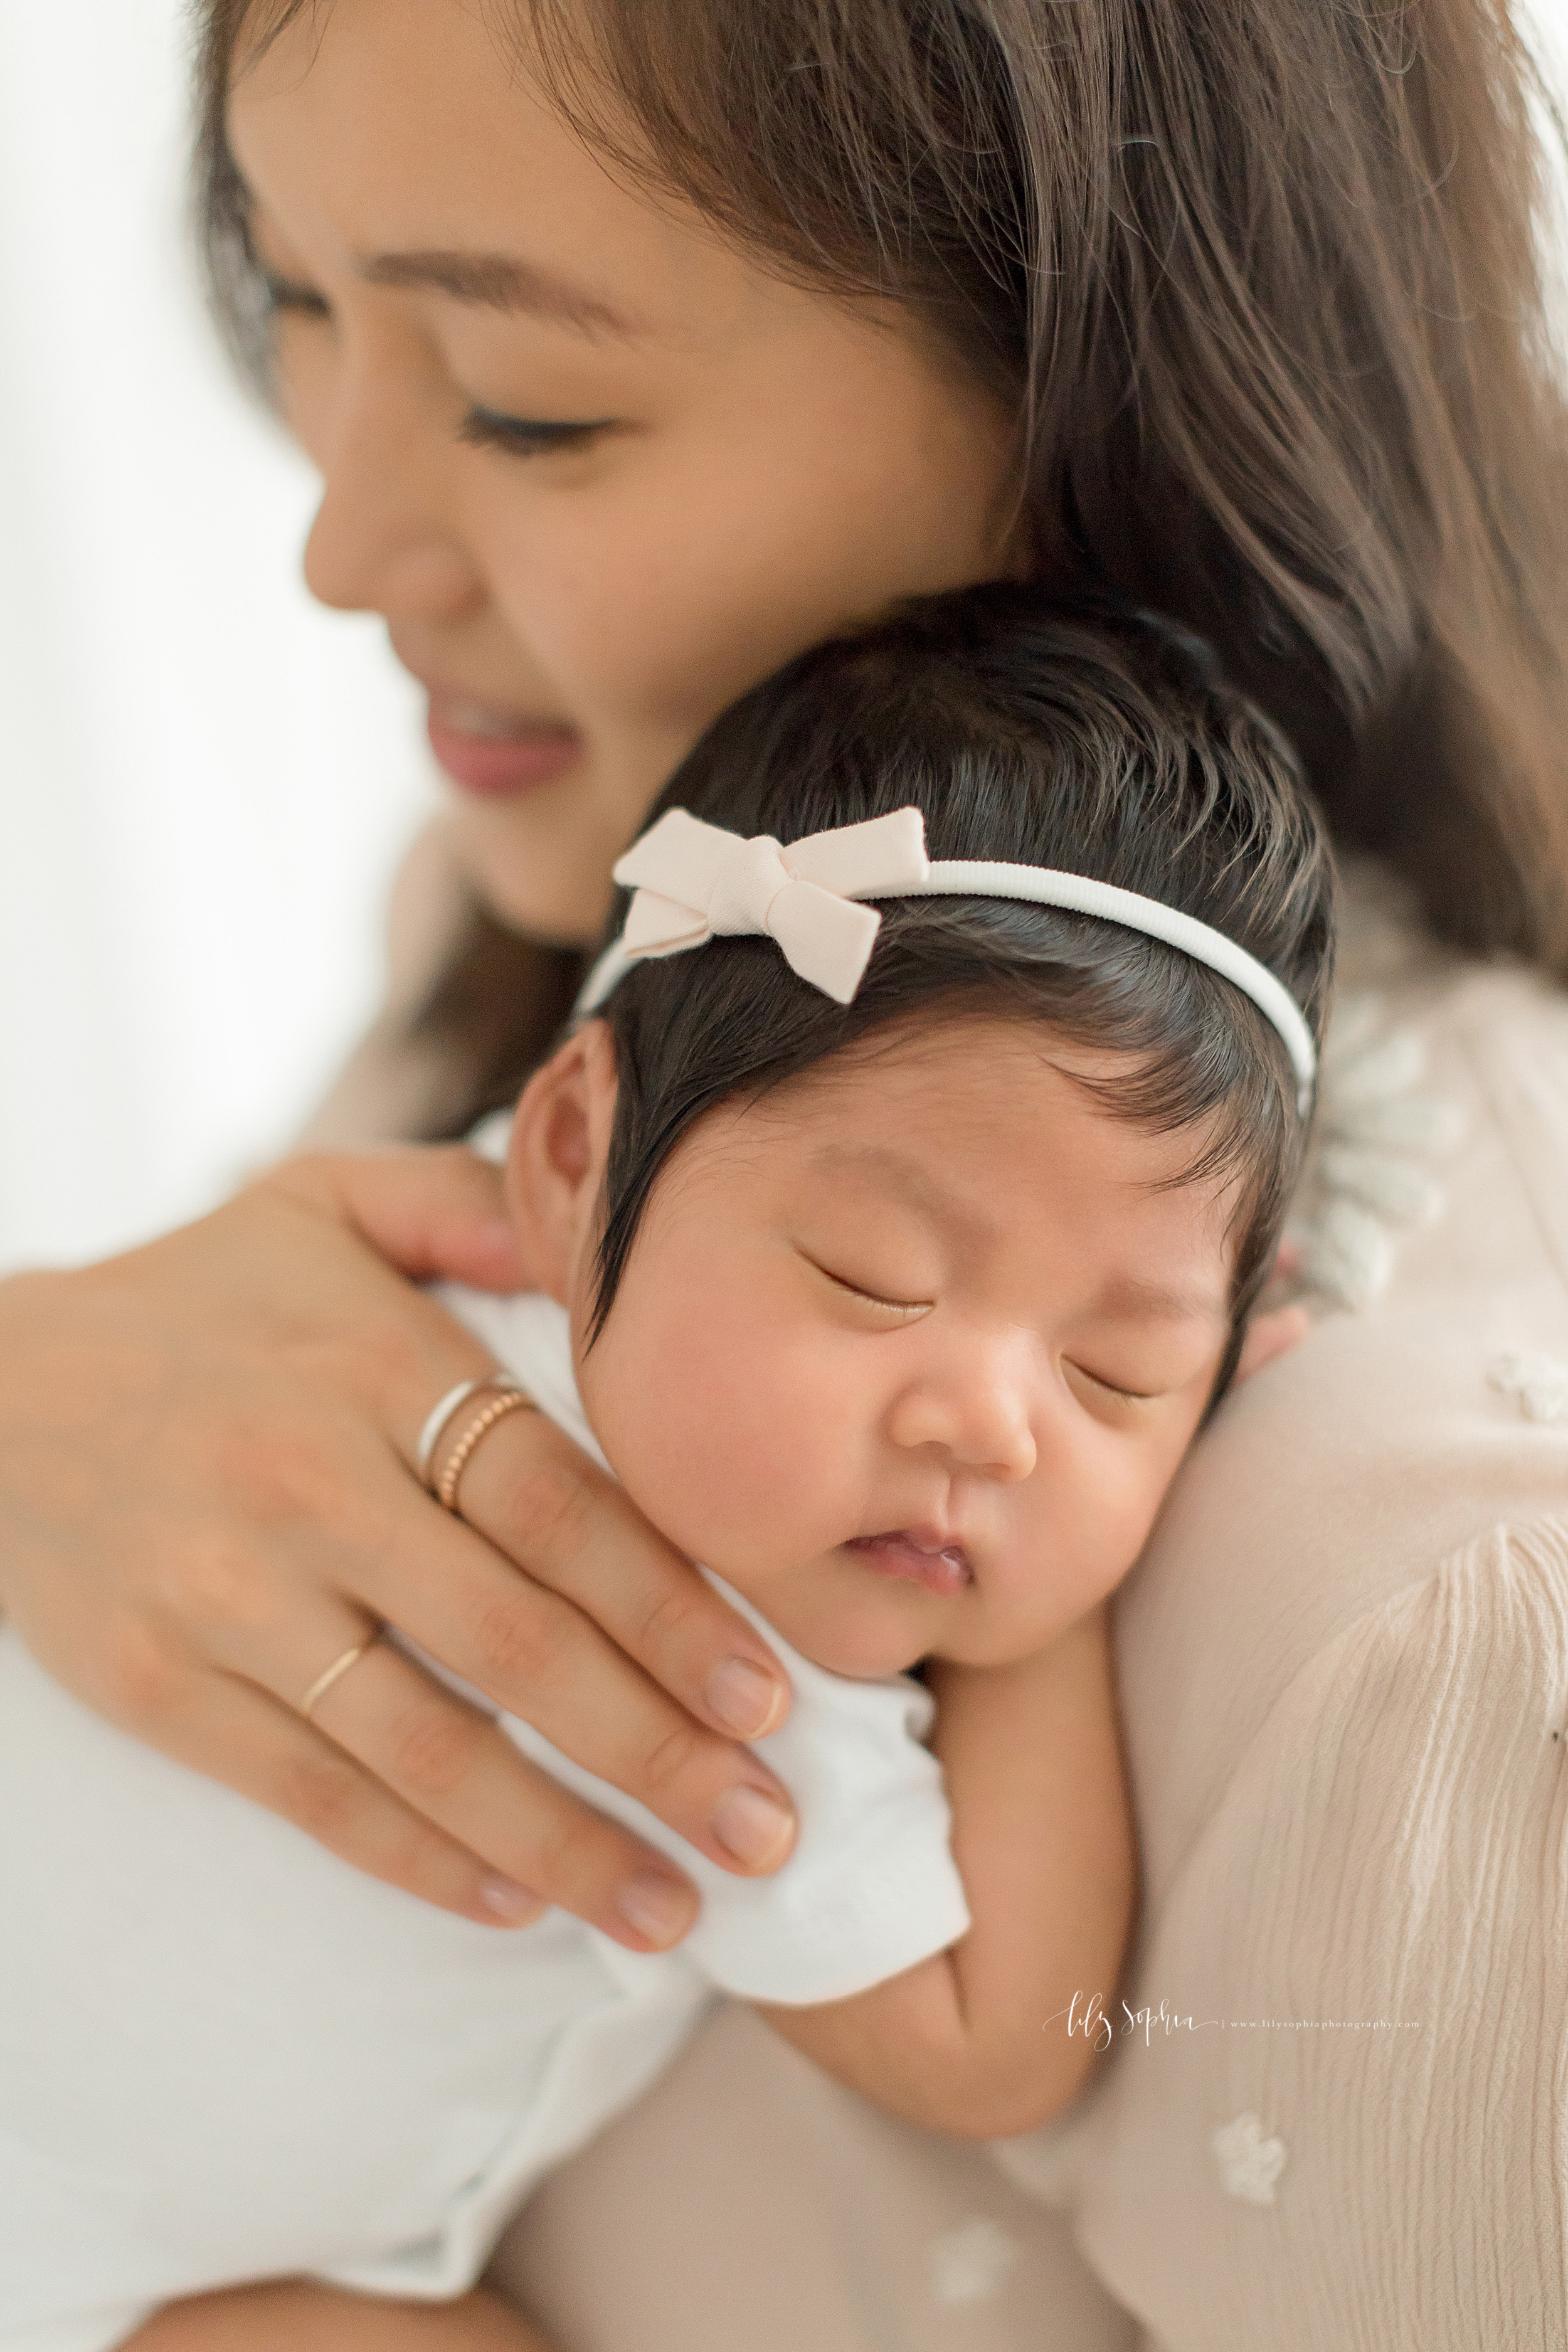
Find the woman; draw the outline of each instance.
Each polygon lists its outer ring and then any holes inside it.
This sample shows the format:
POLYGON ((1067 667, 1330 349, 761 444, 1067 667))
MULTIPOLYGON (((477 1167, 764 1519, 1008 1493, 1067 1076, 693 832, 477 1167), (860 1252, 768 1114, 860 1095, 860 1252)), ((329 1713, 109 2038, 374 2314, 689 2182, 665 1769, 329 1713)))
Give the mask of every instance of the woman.
MULTIPOLYGON (((1524 73, 1502 9, 1473 0, 1385 9, 1277 0, 1238 14, 1177 0, 784 10, 773 0, 620 0, 471 12, 458 0, 311 10, 210 0, 204 57, 208 227, 228 317, 326 480, 307 570, 326 601, 379 611, 431 699, 432 741, 463 796, 405 887, 401 1000, 337 1108, 338 1130, 454 1133, 507 1097, 559 1013, 605 902, 608 866, 670 763, 726 699, 791 652, 901 594, 1009 571, 1110 585, 1196 624, 1301 745, 1342 844, 1381 852, 1441 940, 1568 971, 1568 800, 1560 782, 1565 562, 1563 410, 1540 353, 1524 73)), ((417 1895, 497 1922, 557 1901, 643 1948, 679 1937, 692 1898, 667 1866, 543 1782, 387 1647, 361 1654, 304 1720, 299 1704, 328 1668, 389 1621, 734 1868, 768 1870, 788 1851, 788 1801, 737 1744, 776 1704, 764 1657, 685 1566, 531 1415, 511 1415, 474 1455, 458 1525, 409 1475, 430 1405, 484 1361, 409 1280, 437 1269, 503 1286, 516 1280, 483 1165, 450 1153, 300 1163, 187 1233, 107 1267, 0 1290, 5 1604, 44 1663, 92 1706, 417 1895)), ((673 2203, 606 2144, 539 2201, 552 2220, 512 2251, 558 2336, 606 2346, 706 2343, 674 2262, 631 2277, 605 2252, 604 2196, 617 2241, 704 2264, 713 2342, 918 2343, 1030 2323, 974 2286, 988 2261, 1058 2298, 1068 2344, 1114 2339, 1115 2319, 982 2157, 928 2147, 829 2100, 725 2018, 647 2111, 691 2162, 673 2203), (857 2210, 884 2257, 803 2275, 801 2173, 759 2174, 754 2204, 724 2134, 747 2099, 786 2148, 792 2122, 822 2180, 881 2182, 857 2210), (917 2228, 944 2251, 920 2311, 905 2306, 917 2228), (699 2179, 745 2235, 721 2264, 699 2179)), ((1090 2217, 1098 2261, 1156 2325, 1183 2251, 1137 2275, 1090 2217)), ((1196 1469, 1183 1507, 1214 1543, 1250 1504, 1196 1469)), ((1164 1892, 1158 1758, 1136 1748, 1157 1930, 1164 1892)), ((1170 1654, 1184 1621, 1154 1561, 1138 1606, 1170 1654)), ((1362 1501, 1329 1486, 1315 1541, 1334 1557, 1362 1501)), ((1253 2179, 1277 2162, 1266 2118, 1253 2118, 1253 2179)), ((1459 1509, 1463 1538, 1498 1516, 1489 1495, 1459 1509)), ((1300 1411, 1276 1381, 1251 1409, 1300 1411)))

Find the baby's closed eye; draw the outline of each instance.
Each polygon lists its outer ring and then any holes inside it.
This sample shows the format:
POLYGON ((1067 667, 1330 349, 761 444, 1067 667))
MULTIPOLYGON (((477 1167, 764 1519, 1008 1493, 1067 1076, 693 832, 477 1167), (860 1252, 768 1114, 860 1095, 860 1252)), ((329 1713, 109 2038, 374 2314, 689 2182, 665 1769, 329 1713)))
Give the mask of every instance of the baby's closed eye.
POLYGON ((1100 1398, 1130 1406, 1145 1405, 1155 1402, 1168 1391, 1165 1384, 1151 1387, 1131 1385, 1126 1377, 1116 1377, 1105 1370, 1096 1370, 1081 1361, 1064 1358, 1064 1368, 1069 1379, 1084 1384, 1100 1398))
POLYGON ((1152 1404, 1166 1394, 1166 1383, 1147 1385, 1129 1369, 1117 1374, 1108 1366, 1097 1371, 1077 1357, 1064 1356, 1063 1370, 1068 1385, 1084 1403, 1100 1412, 1107 1406, 1124 1406, 1131 1412, 1142 1404, 1152 1404))
POLYGON ((901 1297, 888 1295, 868 1279, 861 1279, 828 1265, 801 1252, 803 1259, 833 1290, 871 1308, 881 1311, 888 1319, 910 1319, 928 1313, 934 1302, 930 1299, 901 1297))

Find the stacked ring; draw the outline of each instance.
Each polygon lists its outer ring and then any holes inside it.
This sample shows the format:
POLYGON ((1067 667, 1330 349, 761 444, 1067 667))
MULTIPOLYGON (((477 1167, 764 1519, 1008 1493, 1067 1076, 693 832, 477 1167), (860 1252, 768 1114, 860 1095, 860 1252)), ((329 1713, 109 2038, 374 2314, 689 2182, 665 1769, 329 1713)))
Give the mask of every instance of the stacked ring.
POLYGON ((456 1411, 473 1395, 487 1385, 487 1377, 468 1379, 457 1384, 437 1402, 424 1423, 416 1449, 415 1472, 420 1482, 429 1487, 432 1459, 441 1433, 456 1411))
POLYGON ((426 1487, 447 1512, 461 1517, 457 1496, 461 1477, 479 1443, 502 1418, 520 1410, 538 1411, 533 1400, 519 1386, 499 1374, 461 1384, 441 1400, 426 1422, 416 1454, 416 1466, 426 1487), (473 1401, 477 1407, 437 1469, 437 1460, 448 1429, 464 1405, 473 1401))

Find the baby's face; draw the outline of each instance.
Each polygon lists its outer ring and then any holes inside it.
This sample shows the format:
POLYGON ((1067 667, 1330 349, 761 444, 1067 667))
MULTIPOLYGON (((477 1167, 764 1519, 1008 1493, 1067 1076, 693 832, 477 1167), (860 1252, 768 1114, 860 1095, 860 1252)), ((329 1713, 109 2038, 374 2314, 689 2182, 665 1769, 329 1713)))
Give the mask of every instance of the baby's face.
POLYGON ((603 1333, 585 1349, 594 1278, 592 1213, 581 1216, 564 1270, 584 1402, 605 1452, 633 1498, 671 1541, 736 1586, 804 1654, 847 1675, 882 1675, 931 1654, 974 1664, 1009 1662, 1042 1646, 1109 1591, 1133 1563, 1204 1411, 1228 1338, 1229 1197, 1211 1186, 1171 1182, 1194 1157, 1194 1136, 1156 1137, 1110 1118, 1070 1075, 1114 1076, 1118 1058, 1065 1044, 1034 1025, 975 1017, 883 1039, 746 1107, 727 1107, 700 1123, 661 1170, 603 1333))

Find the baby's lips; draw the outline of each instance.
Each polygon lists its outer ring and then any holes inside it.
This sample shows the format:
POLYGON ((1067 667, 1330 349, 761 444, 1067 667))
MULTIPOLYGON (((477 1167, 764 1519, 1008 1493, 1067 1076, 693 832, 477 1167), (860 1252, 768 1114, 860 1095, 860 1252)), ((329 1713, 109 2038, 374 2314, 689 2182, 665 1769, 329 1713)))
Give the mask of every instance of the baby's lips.
POLYGON ((905 1528, 852 1539, 847 1547, 877 1572, 911 1581, 937 1593, 951 1593, 973 1581, 973 1570, 963 1546, 944 1539, 941 1530, 905 1528))

